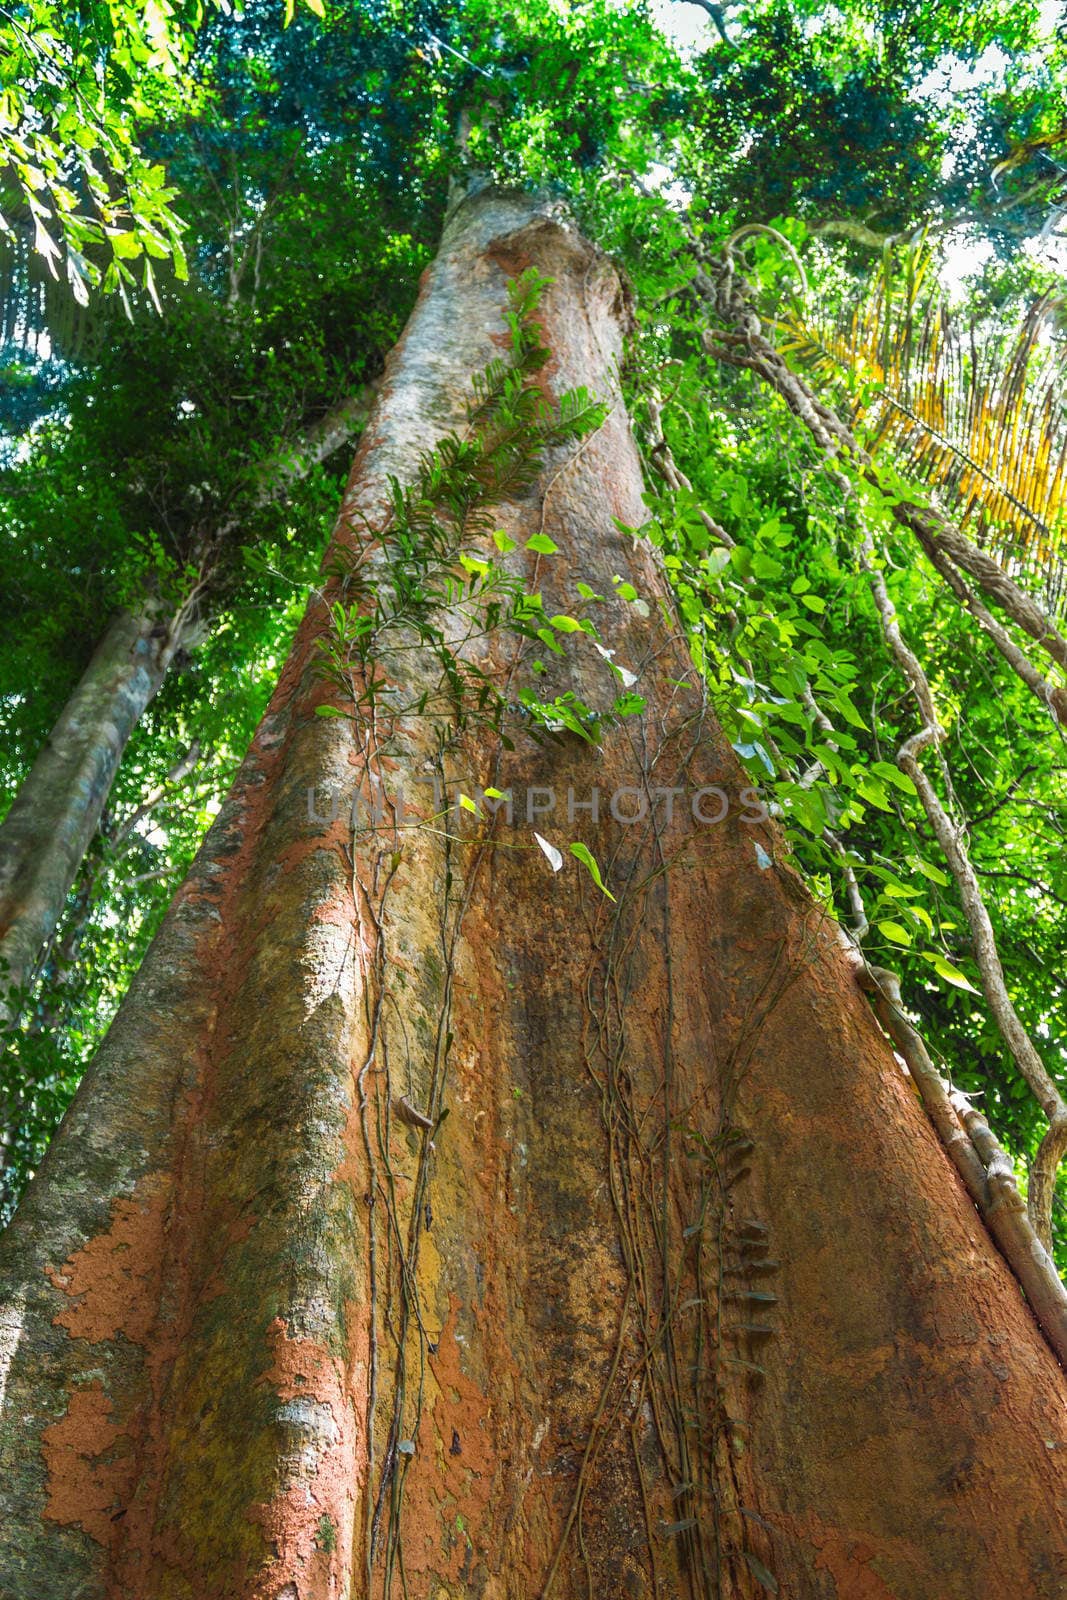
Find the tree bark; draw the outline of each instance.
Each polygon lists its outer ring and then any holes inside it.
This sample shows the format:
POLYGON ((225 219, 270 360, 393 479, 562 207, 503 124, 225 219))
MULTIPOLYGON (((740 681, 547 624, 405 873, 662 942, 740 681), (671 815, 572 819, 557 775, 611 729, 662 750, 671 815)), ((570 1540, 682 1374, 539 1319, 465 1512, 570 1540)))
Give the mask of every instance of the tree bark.
POLYGON ((142 713, 160 687, 174 648, 153 636, 156 619, 149 606, 135 612, 122 608, 111 621, 81 678, 0 826, 0 1024, 10 1022, 19 1011, 19 1001, 57 924, 82 859, 95 832, 126 745, 142 713))
MULTIPOLYGON (((601 645, 638 678, 645 713, 605 727, 601 746, 468 732, 445 753, 451 788, 511 790, 515 826, 437 816, 427 783, 437 758, 426 720, 410 714, 379 759, 372 719, 316 716, 328 692, 316 655, 329 616, 316 595, 240 775, 0 1249, 3 1271, 0 1593, 21 1600, 49 1592, 95 1600, 283 1600, 723 1596, 922 1600, 1063 1596, 1067 1582, 1065 1380, 856 985, 834 929, 788 868, 701 696, 652 549, 621 530, 642 521, 640 466, 620 400, 603 426, 498 516, 519 547, 507 558, 554 611, 574 611, 579 581, 593 589, 601 645), (579 837, 600 861, 613 902, 575 860, 554 876, 532 828, 562 848, 579 837), (524 546, 542 531, 560 552, 538 557, 524 546), (425 819, 396 816, 400 789, 425 819)), ((462 419, 470 378, 502 343, 506 280, 532 264, 555 280, 539 310, 552 357, 545 384, 613 392, 626 304, 610 265, 535 198, 485 191, 455 208, 364 435, 337 527, 337 550, 372 552, 389 474, 412 478, 417 455, 462 419)), ((612 704, 618 680, 588 638, 572 634, 544 677, 598 708, 612 704)), ((514 638, 493 637, 479 659, 510 686, 537 681, 514 638)), ((381 668, 406 691, 429 671, 415 649, 381 668)))

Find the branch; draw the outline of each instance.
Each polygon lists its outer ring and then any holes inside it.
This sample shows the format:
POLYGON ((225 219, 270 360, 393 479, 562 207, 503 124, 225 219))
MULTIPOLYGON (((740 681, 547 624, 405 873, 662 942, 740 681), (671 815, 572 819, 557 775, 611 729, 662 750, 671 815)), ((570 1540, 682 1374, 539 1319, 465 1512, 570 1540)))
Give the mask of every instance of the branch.
POLYGON ((831 236, 842 237, 875 249, 885 250, 901 240, 910 241, 914 233, 921 230, 898 230, 893 232, 879 233, 860 222, 849 219, 830 219, 811 228, 811 233, 816 236, 831 236))
POLYGON ((377 381, 367 384, 354 395, 343 400, 305 433, 294 440, 285 444, 256 470, 255 504, 257 508, 267 504, 277 491, 301 480, 362 429, 366 422, 378 388, 377 381))
POLYGON ((1038 890, 1043 895, 1060 906, 1067 907, 1067 899, 1060 895, 1044 882, 1027 874, 1013 870, 988 868, 976 865, 975 869, 979 876, 997 879, 1016 881, 1038 890))
POLYGON ((926 519, 913 507, 903 507, 903 521, 911 525, 925 547, 935 545, 978 581, 979 585, 1008 615, 1014 622, 1034 639, 1045 653, 1062 668, 1067 668, 1067 642, 1044 610, 1032 596, 1018 586, 997 563, 957 529, 939 519, 926 519))
POLYGON ((1042 703, 1048 707, 1061 727, 1067 725, 1067 688, 1049 682, 1020 648, 965 581, 936 541, 925 542, 916 530, 928 558, 962 605, 970 612, 1006 662, 1042 703))
MULTIPOLYGON (((377 393, 378 381, 373 381, 339 403, 309 430, 284 444, 256 468, 252 476, 252 509, 262 509, 278 494, 309 475, 364 426, 377 393)), ((162 649, 172 655, 180 648, 194 649, 202 630, 201 603, 211 590, 223 549, 231 536, 240 528, 243 516, 235 514, 227 518, 204 538, 198 564, 198 580, 167 626, 162 649)))
POLYGON ((167 772, 162 782, 147 794, 119 828, 107 837, 109 854, 112 858, 137 826, 160 802, 166 795, 171 787, 183 781, 195 768, 200 761, 202 752, 199 740, 194 740, 187 751, 167 772))
POLYGON ((679 3, 688 3, 697 5, 706 12, 713 22, 723 41, 729 45, 731 41, 726 26, 724 7, 711 0, 679 0, 679 3))
POLYGON ((896 754, 896 764, 911 779, 954 878, 974 944, 974 953, 986 999, 1016 1066, 1050 1121, 1031 1168, 1028 1190, 1028 1211, 1033 1230, 1046 1250, 1051 1249, 1051 1212, 1056 1170, 1067 1146, 1067 1105, 1023 1025, 1009 995, 989 914, 960 829, 954 825, 917 757, 924 747, 937 744, 941 738, 929 685, 921 665, 901 635, 895 611, 868 532, 864 528, 861 561, 868 575, 886 641, 896 662, 911 684, 923 718, 923 727, 902 744, 896 754))
MULTIPOLYGON (((963 207, 954 212, 937 218, 929 218, 897 231, 880 233, 861 222, 848 218, 828 219, 810 227, 811 235, 841 237, 874 249, 886 250, 898 243, 911 244, 921 235, 938 236, 969 222, 974 223, 979 219, 974 209, 963 207)), ((1060 181, 1056 175, 1039 179, 1016 195, 1004 194, 983 209, 991 216, 1029 204, 1060 181)), ((1020 228, 1000 221, 998 225, 1011 234, 1020 234, 1020 228)), ((1027 227, 1024 232, 1032 234, 1032 227, 1027 227)))
MULTIPOLYGON (((651 435, 656 442, 651 446, 650 457, 669 488, 674 492, 681 490, 693 492, 692 482, 677 466, 664 432, 661 401, 655 391, 649 391, 646 397, 651 435)), ((720 546, 732 548, 735 542, 725 529, 701 506, 698 513, 707 532, 720 546)))

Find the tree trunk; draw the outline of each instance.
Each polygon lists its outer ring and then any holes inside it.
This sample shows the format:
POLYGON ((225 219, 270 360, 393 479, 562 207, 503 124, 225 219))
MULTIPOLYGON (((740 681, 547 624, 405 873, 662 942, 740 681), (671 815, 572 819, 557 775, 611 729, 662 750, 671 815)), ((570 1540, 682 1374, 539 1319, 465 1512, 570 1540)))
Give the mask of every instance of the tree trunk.
MULTIPOLYGON (((3 1244, 0 1593, 86 1600, 562 1599, 712 1596, 1050 1600, 1067 1592, 1065 1381, 855 984, 834 929, 780 859, 780 846, 720 737, 689 664, 652 551, 619 529, 642 521, 639 463, 621 402, 581 446, 552 459, 534 491, 499 511, 518 546, 509 559, 551 612, 576 609, 576 583, 607 598, 593 607, 603 647, 638 678, 646 710, 606 727, 601 746, 468 731, 445 755, 452 790, 511 789, 515 826, 433 814, 434 745, 425 718, 410 716, 380 756, 373 719, 314 715, 328 695, 315 648, 329 621, 315 596, 249 757, 3 1244), (579 837, 594 852, 614 901, 569 856, 555 877, 532 827, 563 848, 579 837), (538 557, 524 548, 544 532, 560 549, 538 557)), ((532 264, 555 280, 540 308, 554 390, 613 387, 627 308, 611 267, 530 197, 487 191, 460 204, 392 361, 346 493, 337 548, 368 551, 365 517, 379 516, 390 472, 410 478, 419 452, 462 419, 470 378, 501 344, 507 278, 532 264)), ((572 689, 588 706, 610 705, 617 678, 585 634, 566 634, 566 657, 547 654, 552 695, 572 689)), ((513 636, 491 639, 483 657, 515 693, 534 677, 513 636)), ((381 665, 402 688, 428 680, 415 649, 381 665)))
POLYGON ((0 1025, 18 1015, 21 998, 53 933, 84 854, 96 830, 123 753, 141 714, 160 686, 174 651, 171 645, 152 636, 155 620, 149 607, 137 612, 121 609, 111 621, 83 675, 0 826, 0 1025))

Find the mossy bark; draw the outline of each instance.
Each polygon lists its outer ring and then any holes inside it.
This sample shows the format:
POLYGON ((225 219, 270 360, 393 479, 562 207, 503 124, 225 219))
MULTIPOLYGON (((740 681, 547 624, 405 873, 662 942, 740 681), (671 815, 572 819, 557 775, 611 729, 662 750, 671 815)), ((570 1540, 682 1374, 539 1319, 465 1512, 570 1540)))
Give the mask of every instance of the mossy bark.
MULTIPOLYGON (((3 1244, 0 1595, 179 1600, 457 1599, 782 1595, 847 1600, 1062 1596, 1067 1591, 1065 1379, 965 1195, 854 981, 833 929, 788 869, 701 697, 652 551, 620 529, 642 521, 641 471, 618 398, 602 428, 549 464, 534 492, 499 512, 518 547, 509 558, 555 611, 575 612, 579 581, 594 590, 601 641, 637 679, 648 706, 590 746, 468 733, 446 755, 451 787, 512 789, 515 823, 432 818, 433 740, 411 716, 373 759, 366 720, 315 715, 329 693, 315 662, 328 611, 316 595, 240 776, 3 1244), (581 838, 601 862, 614 902, 571 857, 554 876, 532 829, 561 847, 581 838), (543 530, 560 553, 537 559, 524 544, 543 530), (632 583, 644 605, 619 599, 616 578, 632 583)), ((555 281, 540 306, 553 393, 580 383, 613 399, 627 307, 610 265, 535 198, 485 191, 455 209, 361 445, 337 529, 337 547, 356 548, 382 508, 386 475, 413 476, 416 454, 461 420, 470 377, 502 343, 506 280, 532 264, 555 281)), ((614 700, 618 679, 588 638, 573 634, 546 678, 598 708, 614 700)), ((531 669, 513 637, 495 637, 480 658, 517 689, 531 669)), ((415 652, 382 672, 418 685, 415 652)))

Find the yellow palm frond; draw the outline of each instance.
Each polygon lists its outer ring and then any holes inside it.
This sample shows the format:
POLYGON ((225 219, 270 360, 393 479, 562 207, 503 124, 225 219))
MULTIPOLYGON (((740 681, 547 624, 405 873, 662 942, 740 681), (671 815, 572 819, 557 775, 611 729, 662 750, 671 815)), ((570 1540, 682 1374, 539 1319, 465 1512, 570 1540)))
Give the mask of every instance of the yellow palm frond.
POLYGON ((979 327, 956 318, 932 287, 931 256, 921 247, 895 276, 886 264, 861 300, 840 316, 823 318, 794 309, 778 318, 779 347, 787 358, 828 380, 846 384, 852 398, 852 422, 873 454, 888 450, 902 472, 930 486, 974 537, 1013 573, 1035 585, 1057 608, 1067 597, 1064 542, 1067 535, 1067 346, 1056 330, 1057 299, 1049 293, 1037 301, 1015 329, 979 327))

